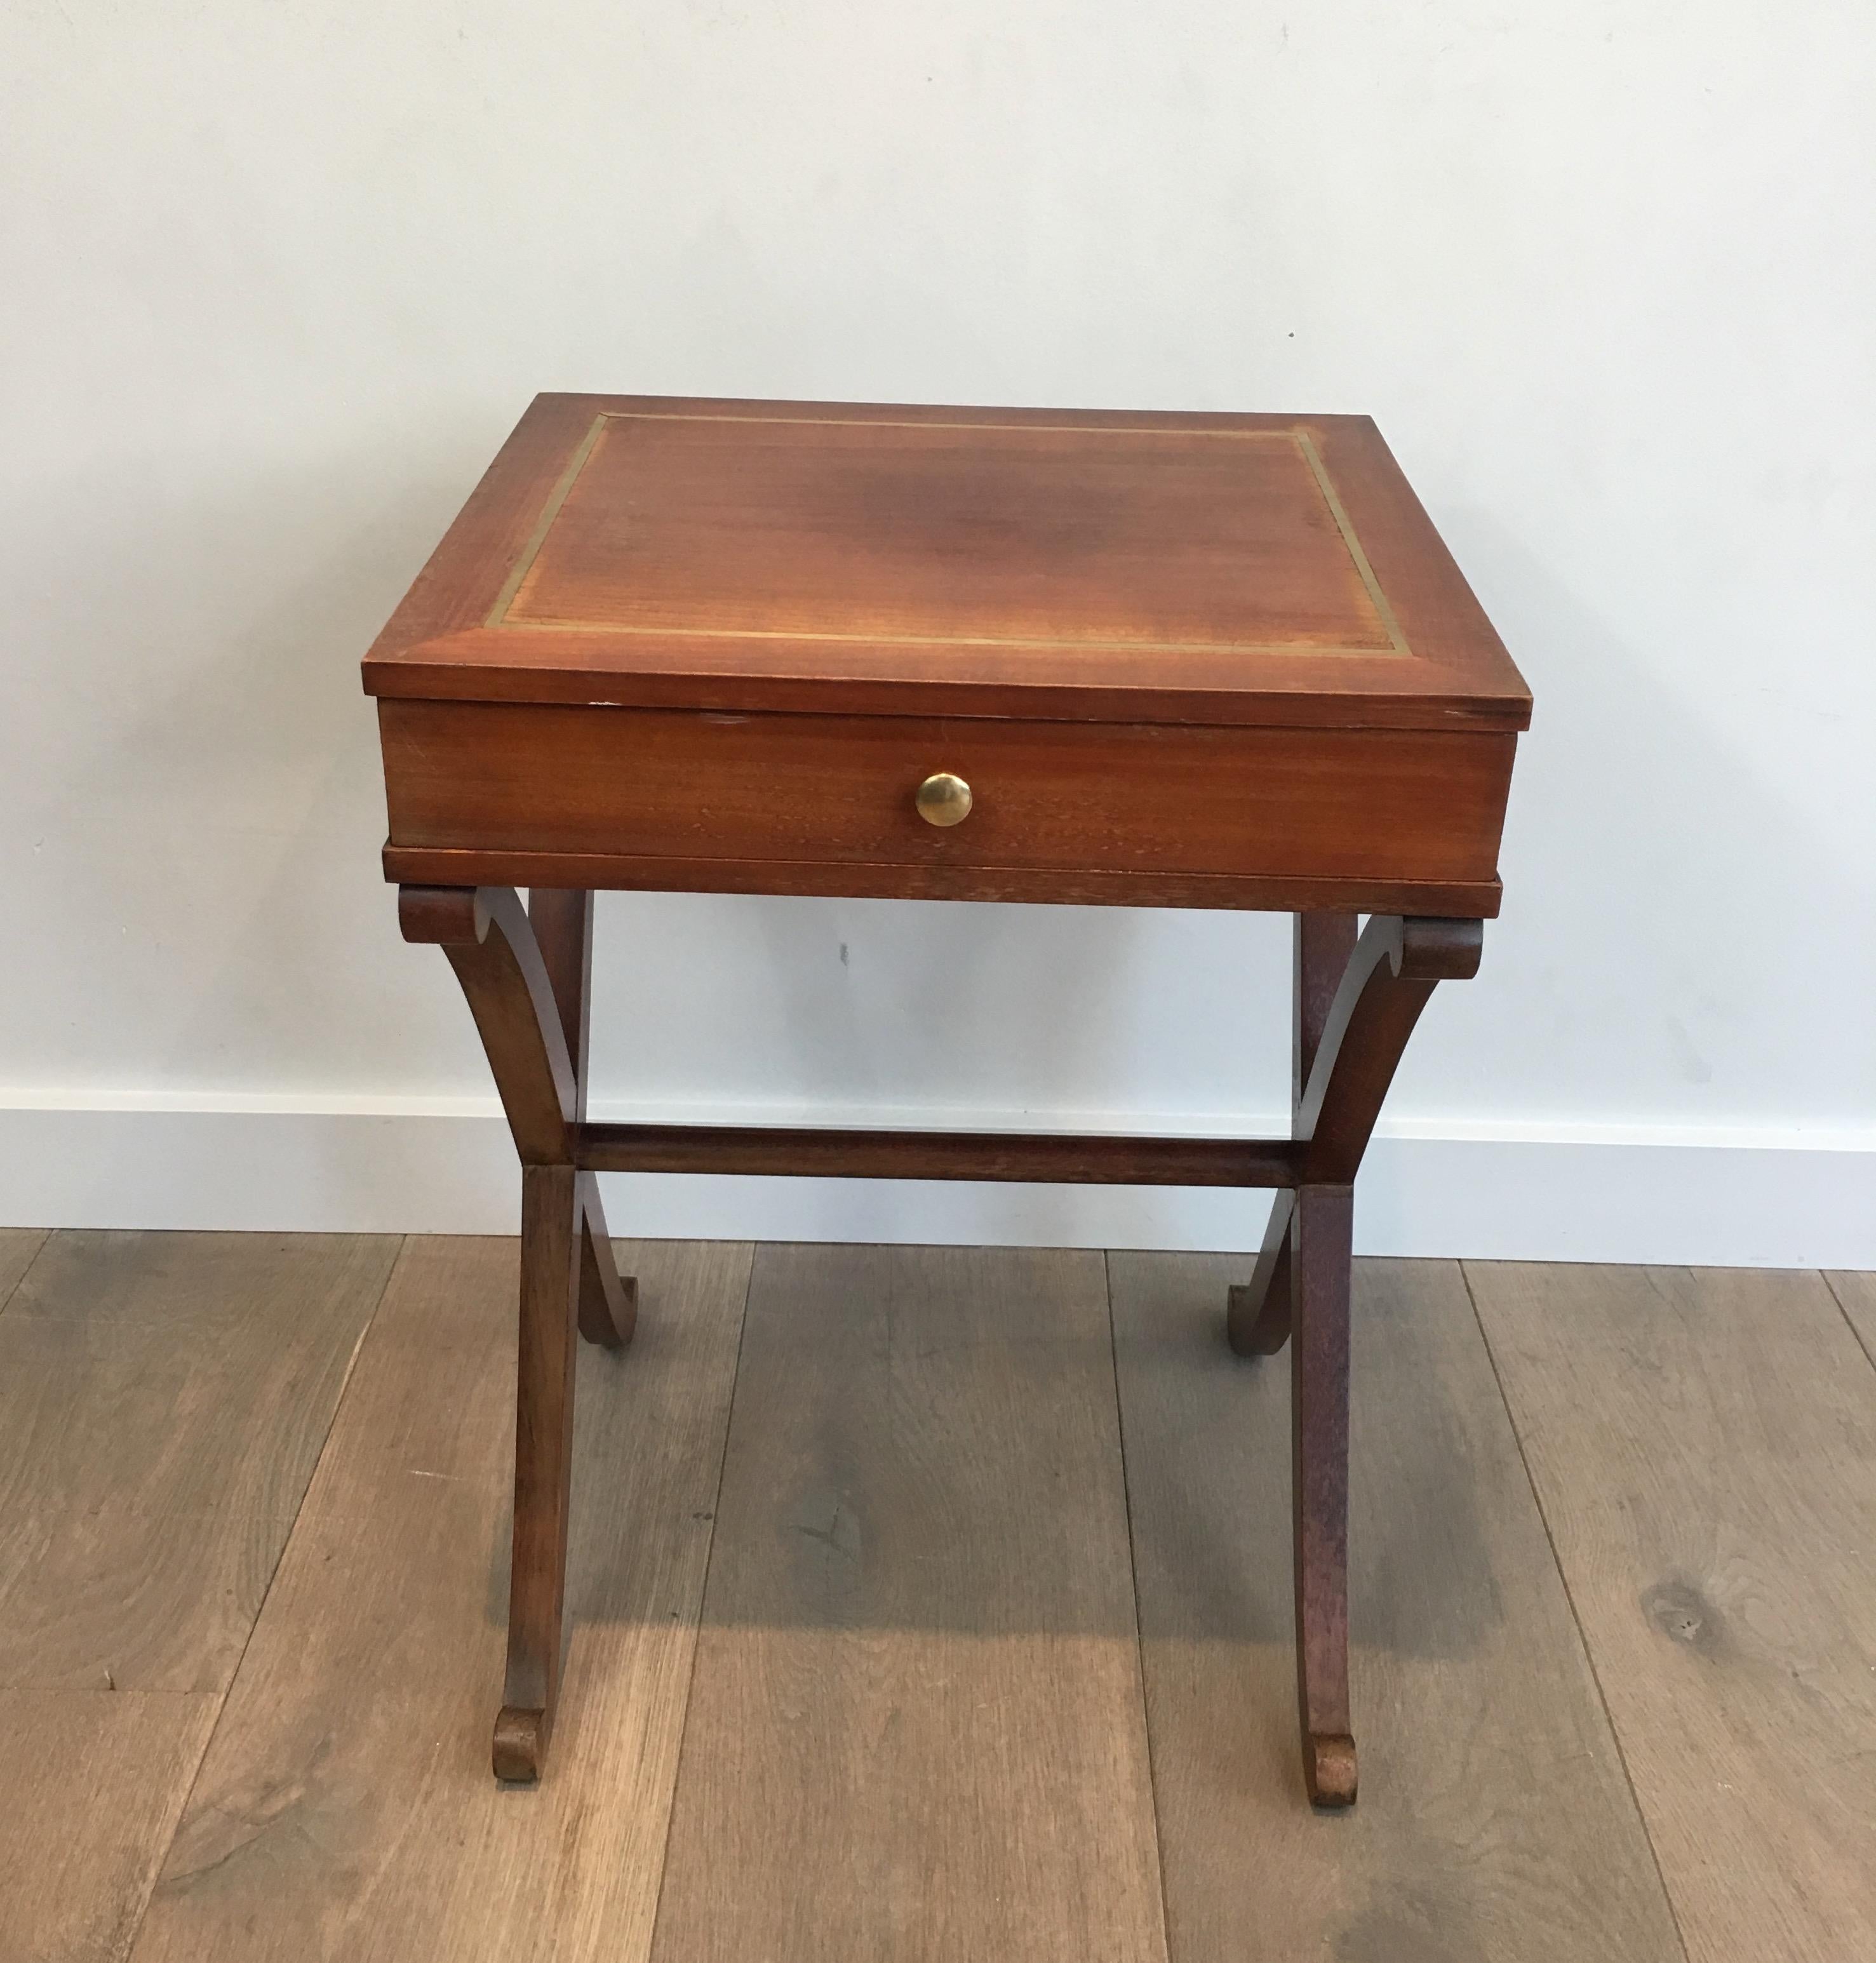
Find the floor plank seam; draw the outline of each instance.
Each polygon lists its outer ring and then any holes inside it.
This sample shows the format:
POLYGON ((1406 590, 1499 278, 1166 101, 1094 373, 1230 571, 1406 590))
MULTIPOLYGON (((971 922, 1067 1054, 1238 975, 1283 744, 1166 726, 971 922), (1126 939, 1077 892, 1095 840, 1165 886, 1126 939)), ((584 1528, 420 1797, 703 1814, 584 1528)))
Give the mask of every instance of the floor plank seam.
POLYGON ((668 1867, 671 1839, 683 1777, 686 1746, 689 1734, 716 1536, 722 1512, 724 1484, 754 1282, 762 1245, 752 1245, 731 1378, 729 1401, 723 1424, 718 1469, 703 1574, 698 1594, 697 1620, 687 1678, 683 1716, 674 1763, 670 1801, 666 1810, 657 1891, 645 1952, 648 1959, 656 1957, 668 1867))
POLYGON ((1118 1341, 1113 1306, 1110 1252, 1102 1250, 1103 1283, 1110 1340, 1110 1362, 1114 1389, 1117 1442, 1119 1454, 1129 1561, 1130 1584, 1135 1611, 1136 1667, 1153 1817, 1154 1863, 1160 1909, 1163 1942, 1169 1960, 1171 1956, 1170 1917, 1167 1892, 1157 1775, 1155 1764, 1151 1713, 1147 1689, 1147 1672, 1132 1491, 1128 1480, 1125 1425, 1118 1363, 1118 1341))
POLYGON ((189 1804, 214 1737, 219 1730, 233 1683, 232 1672, 216 1705, 214 1721, 209 1727, 194 1764, 190 1766, 171 1831, 149 1865, 141 1894, 120 1950, 113 1951, 114 1963, 120 1958, 126 1962, 134 1954, 176 1835, 188 1811, 189 1804))
POLYGON ((1819 1270, 1821 1278, 1855 1338, 1873 1368, 1876 1368, 1876 1351, 1871 1350, 1842 1295, 1838 1289, 1829 1270, 1819 1270))
POLYGON ((11 1304, 53 1241, 57 1230, 46 1230, 12 1286, 0 1298, 0 1314, 3 1314, 11 1304))
POLYGON ((235 1664, 220 1693, 215 1715, 189 1776, 172 1830, 151 1869, 149 1881, 120 1954, 126 1959, 133 1956, 148 1918, 148 1912, 178 1833, 189 1811, 202 1771, 220 1731, 233 1691, 304 1510, 307 1498, 319 1478, 357 1363, 408 1249, 408 1235, 399 1235, 395 1254, 386 1267, 385 1277, 347 1359, 338 1391, 333 1401, 328 1424, 299 1497, 293 1524, 283 1535, 235 1664))
POLYGON ((1458 1263, 1466 1292, 1555 1568, 1604 1718, 1658 1881, 1684 1963, 1692 1963, 1678 1905, 1666 1878, 1646 1811, 1641 1800, 1619 1730, 1616 1725, 1594 1654, 1530 1462, 1529 1456, 1481 1311, 1466 1261, 1458 1263))

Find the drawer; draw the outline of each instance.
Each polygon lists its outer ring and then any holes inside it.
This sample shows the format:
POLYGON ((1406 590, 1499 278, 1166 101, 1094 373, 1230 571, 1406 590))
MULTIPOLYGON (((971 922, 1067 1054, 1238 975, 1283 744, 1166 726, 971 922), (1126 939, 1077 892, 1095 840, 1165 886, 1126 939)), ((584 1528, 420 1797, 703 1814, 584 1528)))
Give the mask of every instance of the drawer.
MULTIPOLYGON (((1505 732, 1305 729, 781 714, 742 715, 622 707, 385 699, 379 704, 393 859, 453 853, 602 860, 767 861, 838 866, 1024 869, 1039 873, 1163 874, 1487 887, 1493 881, 1516 738, 1505 732), (922 818, 914 801, 920 783, 941 771, 968 783, 972 806, 963 821, 942 829, 922 818)), ((651 884, 652 879, 582 876, 591 884, 651 884)), ((892 890, 879 880, 850 890, 892 890)))

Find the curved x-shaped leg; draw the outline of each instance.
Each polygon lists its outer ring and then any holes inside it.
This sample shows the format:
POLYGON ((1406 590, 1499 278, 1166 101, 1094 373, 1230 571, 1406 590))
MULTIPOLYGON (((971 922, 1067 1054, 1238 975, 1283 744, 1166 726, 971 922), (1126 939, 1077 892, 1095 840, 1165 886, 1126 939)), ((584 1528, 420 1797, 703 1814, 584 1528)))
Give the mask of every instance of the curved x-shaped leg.
POLYGON ((441 945, 458 977, 482 1039, 523 1166, 523 1202, 514 1539, 506 1681, 492 1756, 498 1777, 528 1780, 539 1776, 554 1715, 560 1671, 570 1492, 576 1327, 590 1339, 617 1349, 631 1337, 636 1289, 618 1276, 594 1181, 573 1165, 572 1129, 584 1113, 591 895, 539 892, 532 895, 532 920, 511 889, 400 889, 400 922, 407 940, 441 945))
POLYGON ((1305 1781, 1311 1801, 1327 1807, 1353 1804, 1358 1782, 1348 1696, 1346 1552, 1352 1184, 1406 1042, 1437 982, 1476 973, 1483 943, 1481 922, 1376 917, 1357 941, 1351 915, 1299 915, 1297 919, 1293 1135, 1301 1147, 1301 1179, 1293 1193, 1279 1193, 1251 1283, 1230 1291, 1226 1329, 1238 1354, 1274 1354, 1292 1334, 1292 1473, 1299 1707, 1305 1781))

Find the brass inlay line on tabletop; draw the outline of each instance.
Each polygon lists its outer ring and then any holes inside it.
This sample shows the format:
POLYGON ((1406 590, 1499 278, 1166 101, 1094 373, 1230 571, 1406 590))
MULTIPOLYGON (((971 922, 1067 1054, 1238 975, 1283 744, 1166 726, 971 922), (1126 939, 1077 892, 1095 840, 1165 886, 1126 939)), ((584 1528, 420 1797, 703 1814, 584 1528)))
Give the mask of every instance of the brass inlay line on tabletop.
POLYGON ((499 623, 517 630, 630 636, 654 638, 782 641, 914 646, 1030 648, 1104 652, 1247 653, 1388 658, 1405 651, 1380 643, 1350 645, 1304 644, 1297 642, 1172 642, 1079 639, 1065 641, 1040 636, 1000 637, 847 632, 831 630, 710 628, 565 620, 549 616, 499 623))
POLYGON ((1312 473, 1380 620, 1396 652, 1406 655, 1410 652, 1392 610, 1382 591, 1311 437, 1305 431, 1292 431, 1297 446, 1312 473))
POLYGON ((932 422, 892 419, 742 416, 682 412, 603 411, 596 415, 543 505, 533 530, 487 616, 487 627, 680 639, 795 641, 900 645, 1061 648, 1113 652, 1316 655, 1340 658, 1411 652, 1311 437, 1301 430, 1191 430, 1106 425, 932 422), (712 628, 539 617, 511 622, 507 614, 608 421, 633 420, 939 430, 967 429, 1085 435, 1197 436, 1289 441, 1303 457, 1388 639, 1388 645, 1311 645, 1291 642, 1182 642, 860 632, 825 630, 712 628))
POLYGON ((1240 440, 1288 440, 1295 434, 1292 428, 1254 429, 1183 428, 1151 425, 1059 424, 1032 423, 1006 424, 995 421, 925 421, 911 418, 856 417, 755 416, 698 412, 612 411, 600 412, 600 419, 735 423, 759 425, 899 428, 940 431, 953 429, 1096 435, 1212 437, 1240 440))
POLYGON ((593 452, 608 416, 603 414, 596 416, 543 505, 534 528, 495 600, 485 625, 491 627, 506 624, 505 614, 544 543, 548 533, 593 452))

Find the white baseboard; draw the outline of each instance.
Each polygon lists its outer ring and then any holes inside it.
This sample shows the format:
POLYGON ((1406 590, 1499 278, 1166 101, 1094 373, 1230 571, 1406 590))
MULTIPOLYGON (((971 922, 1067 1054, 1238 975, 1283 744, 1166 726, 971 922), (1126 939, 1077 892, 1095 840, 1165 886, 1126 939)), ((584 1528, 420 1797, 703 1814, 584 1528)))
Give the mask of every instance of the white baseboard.
MULTIPOLYGON (((1682 1127, 1437 1126, 1384 1124, 1363 1166, 1356 1217, 1357 1250, 1374 1254, 1711 1265, 1876 1267, 1876 1133, 1682 1127)), ((228 1096, 146 1097, 21 1093, 0 1097, 0 1225, 511 1234, 518 1225, 518 1183, 504 1126, 492 1099, 354 1100, 228 1096)), ((648 1237, 1251 1250, 1260 1237, 1268 1196, 1226 1190, 629 1175, 605 1179, 613 1231, 648 1237)), ((1192 1131, 1177 1117, 881 1110, 759 1111, 716 1107, 651 1113, 611 1107, 594 1115, 709 1122, 1192 1131)), ((1244 1133, 1281 1132, 1275 1116, 1251 1116, 1244 1133)))

